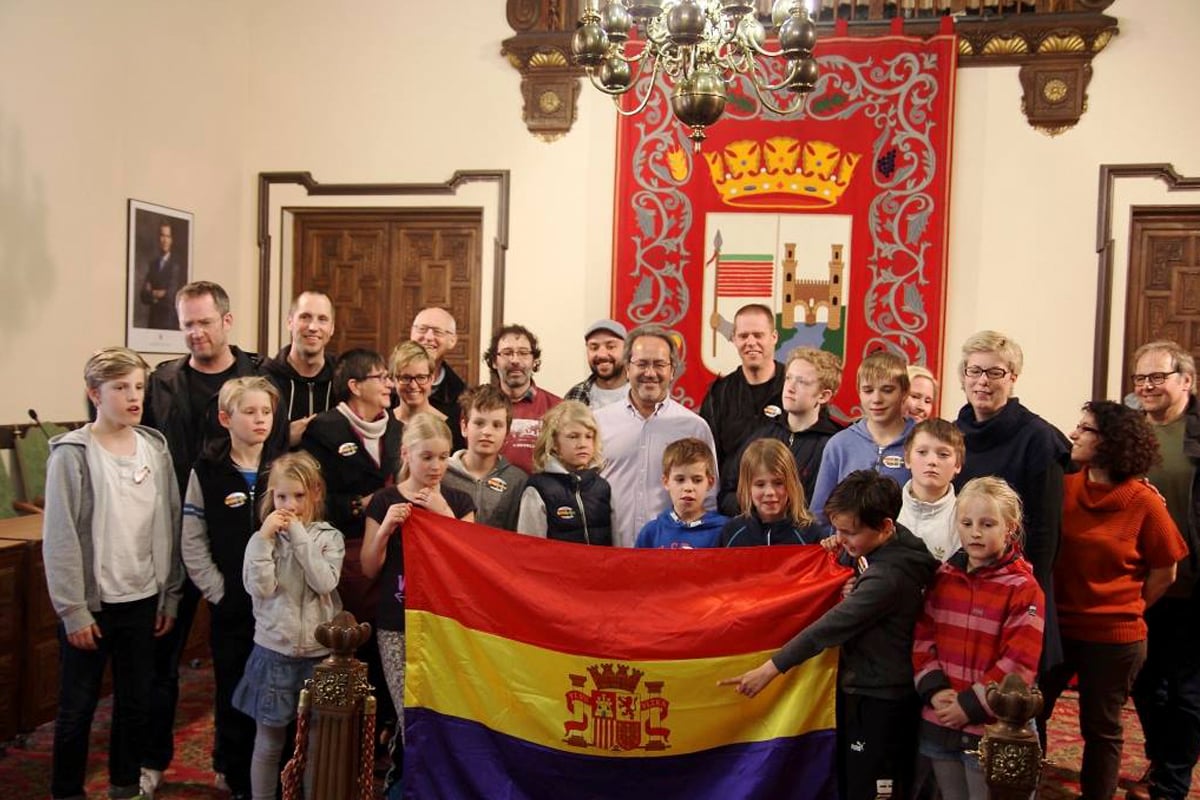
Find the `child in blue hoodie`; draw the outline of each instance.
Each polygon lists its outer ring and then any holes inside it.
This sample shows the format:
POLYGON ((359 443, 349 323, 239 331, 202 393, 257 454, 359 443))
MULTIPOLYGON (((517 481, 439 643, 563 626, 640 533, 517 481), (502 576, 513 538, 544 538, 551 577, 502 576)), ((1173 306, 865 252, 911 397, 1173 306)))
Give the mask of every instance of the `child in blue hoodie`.
POLYGON ((915 423, 904 416, 904 406, 910 387, 906 360, 898 354, 881 350, 871 354, 863 360, 857 372, 857 381, 863 416, 849 427, 831 437, 825 447, 812 498, 811 506, 819 527, 828 535, 831 529, 823 508, 834 487, 851 472, 863 469, 871 469, 894 480, 902 488, 912 476, 905 463, 904 442, 915 423))
POLYGON ((648 522, 639 533, 635 546, 639 548, 693 549, 719 546, 720 533, 728 518, 722 514, 704 509, 704 500, 716 483, 716 463, 711 447, 701 440, 693 437, 687 437, 673 442, 665 448, 662 461, 663 467, 662 480, 673 506, 648 522))

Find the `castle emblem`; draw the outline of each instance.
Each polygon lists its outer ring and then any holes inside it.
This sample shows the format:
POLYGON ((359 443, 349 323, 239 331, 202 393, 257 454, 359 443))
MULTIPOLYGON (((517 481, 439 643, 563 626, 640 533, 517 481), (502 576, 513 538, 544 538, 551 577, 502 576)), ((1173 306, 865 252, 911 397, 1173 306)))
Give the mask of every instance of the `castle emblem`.
POLYGON ((588 691, 588 676, 568 674, 572 687, 565 695, 566 710, 572 717, 564 723, 564 742, 580 748, 593 748, 610 751, 627 751, 634 750, 659 751, 667 749, 670 730, 662 724, 668 715, 669 701, 661 695, 664 681, 642 681, 644 672, 625 664, 604 663, 590 666, 586 670, 591 678, 592 690, 588 691))

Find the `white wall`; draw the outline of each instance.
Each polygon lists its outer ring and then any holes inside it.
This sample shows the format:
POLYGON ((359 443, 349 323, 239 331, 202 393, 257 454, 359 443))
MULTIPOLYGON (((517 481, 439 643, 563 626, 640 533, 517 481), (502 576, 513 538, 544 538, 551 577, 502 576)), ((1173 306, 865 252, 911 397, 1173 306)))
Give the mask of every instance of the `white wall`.
MULTIPOLYGON (((1182 174, 1200 175, 1200 156, 1195 145, 1200 123, 1200 96, 1190 83, 1200 69, 1200 53, 1193 44, 1200 29, 1200 4, 1186 0, 1161 0, 1155 4, 1119 0, 1108 11, 1120 21, 1121 32, 1094 61, 1087 111, 1078 126, 1052 139, 1028 127, 1020 111, 1021 92, 1016 68, 961 69, 958 76, 951 224, 944 414, 953 414, 964 400, 954 375, 960 342, 977 329, 994 328, 1010 333, 1026 350, 1025 372, 1017 383, 1017 394, 1030 407, 1066 431, 1075 425, 1080 405, 1091 395, 1097 259, 1095 248, 1099 166, 1104 163, 1172 162, 1182 174)), ((1200 192, 1159 200, 1200 205, 1200 192)), ((1121 326, 1125 306, 1119 301, 1113 308, 1114 325, 1121 326)), ((1114 237, 1127 236, 1127 224, 1114 226, 1114 237)), ((1120 259, 1113 268, 1122 277, 1128 264, 1120 259)), ((1120 369, 1120 347, 1114 351, 1114 369, 1120 369)))
MULTIPOLYGON (((134 197, 196 212, 196 273, 223 282, 234 296, 237 344, 254 346, 257 299, 256 178, 258 171, 305 169, 324 182, 441 182, 455 169, 511 169, 512 201, 505 319, 531 325, 547 343, 541 382, 561 392, 585 371, 577 332, 610 309, 615 115, 607 99, 585 85, 576 125, 566 137, 548 144, 528 134, 521 121, 520 75, 498 53, 508 30, 501 0, 426 4, 431 16, 415 35, 413 8, 393 0, 276 0, 187 2, 183 0, 0 0, 0 350, 0 423, 21 421, 30 404, 55 420, 81 418, 80 367, 98 345, 124 341, 125 198, 134 197)), ((1095 276, 1094 233, 1098 166, 1103 162, 1170 161, 1184 174, 1200 174, 1194 143, 1200 111, 1186 80, 1200 72, 1200 5, 1190 0, 1162 0, 1171 21, 1135 17, 1147 4, 1120 0, 1110 9, 1123 29, 1096 61, 1088 110, 1078 127, 1052 140, 1029 128, 1021 114, 1016 68, 959 70, 946 339, 951 366, 961 339, 982 326, 1005 329, 1026 347, 1028 364, 1017 388, 1026 403, 1060 426, 1070 427, 1090 390, 1095 276)), ((949 414, 961 403, 961 393, 951 385, 942 408, 949 414)))
MULTIPOLYGON (((65 0, 3 0, 0 4, 0 303, 0 423, 26 421, 25 409, 36 406, 43 419, 83 419, 82 366, 88 355, 101 345, 124 342, 127 197, 157 202, 195 212, 195 267, 224 281, 238 274, 243 258, 234 235, 245 212, 240 114, 246 103, 246 38, 237 0, 214 0, 200 4, 177 2, 69 2, 65 0)), ((237 312, 252 306, 238 297, 237 312)))

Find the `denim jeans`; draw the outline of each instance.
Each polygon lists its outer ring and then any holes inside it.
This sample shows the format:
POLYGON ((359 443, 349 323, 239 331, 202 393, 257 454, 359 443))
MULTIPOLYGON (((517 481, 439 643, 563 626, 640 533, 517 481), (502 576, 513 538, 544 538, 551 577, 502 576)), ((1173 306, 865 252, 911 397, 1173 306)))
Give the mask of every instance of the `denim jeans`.
POLYGON ((139 792, 140 769, 149 715, 149 705, 146 690, 151 678, 157 596, 129 603, 105 604, 94 617, 101 634, 96 651, 82 650, 71 645, 61 624, 58 629, 60 644, 60 680, 59 705, 54 731, 51 795, 55 798, 83 797, 90 731, 101 688, 105 664, 111 660, 114 701, 108 753, 108 765, 111 797, 135 797, 139 792))

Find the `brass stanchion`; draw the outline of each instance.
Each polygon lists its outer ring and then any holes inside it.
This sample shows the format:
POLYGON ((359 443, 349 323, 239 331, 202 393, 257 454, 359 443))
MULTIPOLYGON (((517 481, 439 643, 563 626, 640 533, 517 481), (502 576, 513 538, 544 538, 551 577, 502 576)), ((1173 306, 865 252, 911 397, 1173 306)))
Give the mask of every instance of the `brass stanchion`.
POLYGON ((302 797, 324 800, 371 800, 374 796, 373 767, 376 700, 367 678, 367 666, 353 657, 355 650, 370 637, 371 628, 368 623, 357 623, 352 614, 344 611, 317 628, 315 638, 333 652, 314 669, 314 674, 301 692, 294 754, 282 773, 284 800, 298 800, 302 797))
POLYGON ((990 800, 1025 800, 1033 795, 1039 787, 1042 764, 1042 754, 1037 735, 1028 728, 1028 722, 1042 710, 1043 698, 1039 688, 1028 686, 1020 676, 1009 673, 1000 684, 990 683, 986 692, 987 702, 998 717, 998 722, 987 725, 979 747, 981 766, 988 784, 990 800))

